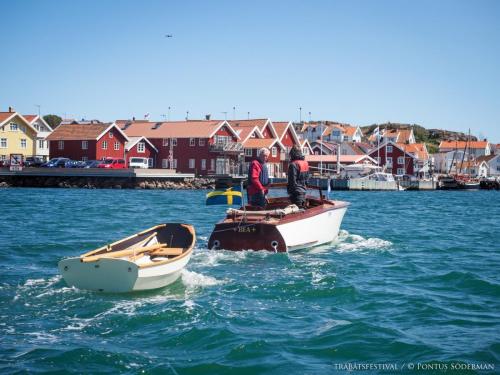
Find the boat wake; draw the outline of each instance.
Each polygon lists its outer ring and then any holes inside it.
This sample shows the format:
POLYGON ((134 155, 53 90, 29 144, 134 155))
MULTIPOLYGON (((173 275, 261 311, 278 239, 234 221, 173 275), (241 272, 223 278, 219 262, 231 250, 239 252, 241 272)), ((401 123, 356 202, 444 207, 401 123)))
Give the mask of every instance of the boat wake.
POLYGON ((391 250, 393 243, 379 238, 365 238, 359 235, 351 234, 345 230, 341 230, 337 240, 333 242, 334 250, 339 253, 348 252, 355 252, 375 250, 391 250))
POLYGON ((226 283, 226 281, 217 279, 213 277, 204 275, 196 272, 184 269, 181 275, 184 286, 189 289, 208 287, 212 286, 219 285, 226 283))

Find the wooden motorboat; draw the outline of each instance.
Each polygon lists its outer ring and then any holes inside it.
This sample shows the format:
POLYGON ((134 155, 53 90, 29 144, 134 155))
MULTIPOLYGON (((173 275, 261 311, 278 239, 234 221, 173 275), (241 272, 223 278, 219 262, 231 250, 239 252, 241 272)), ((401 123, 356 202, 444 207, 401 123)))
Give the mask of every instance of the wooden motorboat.
POLYGON ((288 197, 268 198, 268 203, 265 210, 261 210, 255 207, 247 206, 237 210, 229 209, 225 218, 216 225, 209 239, 208 249, 243 250, 267 250, 277 252, 283 252, 315 246, 331 242, 338 236, 341 223, 349 203, 347 202, 324 199, 320 192, 320 197, 306 196, 306 208, 302 208, 292 205, 288 197))
POLYGON ((195 242, 195 230, 191 225, 174 223, 167 223, 158 225, 131 236, 76 257, 61 260, 58 265, 59 270, 68 285, 83 289, 105 292, 127 292, 160 288, 175 282, 190 259, 195 242))

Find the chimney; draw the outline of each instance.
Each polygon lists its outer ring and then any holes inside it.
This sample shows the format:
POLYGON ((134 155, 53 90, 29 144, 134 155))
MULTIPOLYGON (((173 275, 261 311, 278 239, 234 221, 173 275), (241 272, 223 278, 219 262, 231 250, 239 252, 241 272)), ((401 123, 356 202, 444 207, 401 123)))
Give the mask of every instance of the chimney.
POLYGON ((208 115, 205 115, 205 118, 207 121, 210 120, 211 115, 210 114, 206 114, 208 115))
POLYGON ((134 123, 136 121, 135 117, 133 117, 132 120, 134 123))
POLYGON ((10 106, 9 105, 8 112, 11 113, 13 112, 13 108, 10 106))

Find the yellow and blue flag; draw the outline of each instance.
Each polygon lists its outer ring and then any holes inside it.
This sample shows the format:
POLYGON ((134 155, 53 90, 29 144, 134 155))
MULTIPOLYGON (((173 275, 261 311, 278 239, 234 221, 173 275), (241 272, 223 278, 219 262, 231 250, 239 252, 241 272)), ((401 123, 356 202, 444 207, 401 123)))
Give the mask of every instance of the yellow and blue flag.
POLYGON ((206 196, 206 205, 222 205, 220 204, 229 205, 237 205, 242 206, 242 192, 240 186, 234 186, 226 189, 222 189, 216 190, 209 192, 206 196))

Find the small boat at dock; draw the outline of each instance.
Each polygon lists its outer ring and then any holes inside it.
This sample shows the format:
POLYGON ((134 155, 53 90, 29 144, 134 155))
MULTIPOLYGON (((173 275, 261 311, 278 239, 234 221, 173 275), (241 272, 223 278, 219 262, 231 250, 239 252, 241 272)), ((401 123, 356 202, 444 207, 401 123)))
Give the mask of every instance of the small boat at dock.
POLYGON ((243 250, 265 250, 277 252, 287 252, 293 250, 301 249, 328 243, 337 238, 342 220, 347 210, 348 202, 329 200, 324 198, 320 190, 320 197, 307 196, 305 208, 300 208, 292 204, 288 197, 281 197, 269 198, 265 210, 248 205, 239 209, 229 209, 225 218, 216 224, 208 243, 208 249, 243 250))
POLYGON ((154 289, 163 287, 175 282, 190 259, 195 243, 195 230, 191 225, 175 223, 168 223, 158 225, 131 236, 86 253, 78 257, 74 257, 61 260, 58 265, 59 270, 66 283, 77 288, 103 292, 125 292, 154 289))

